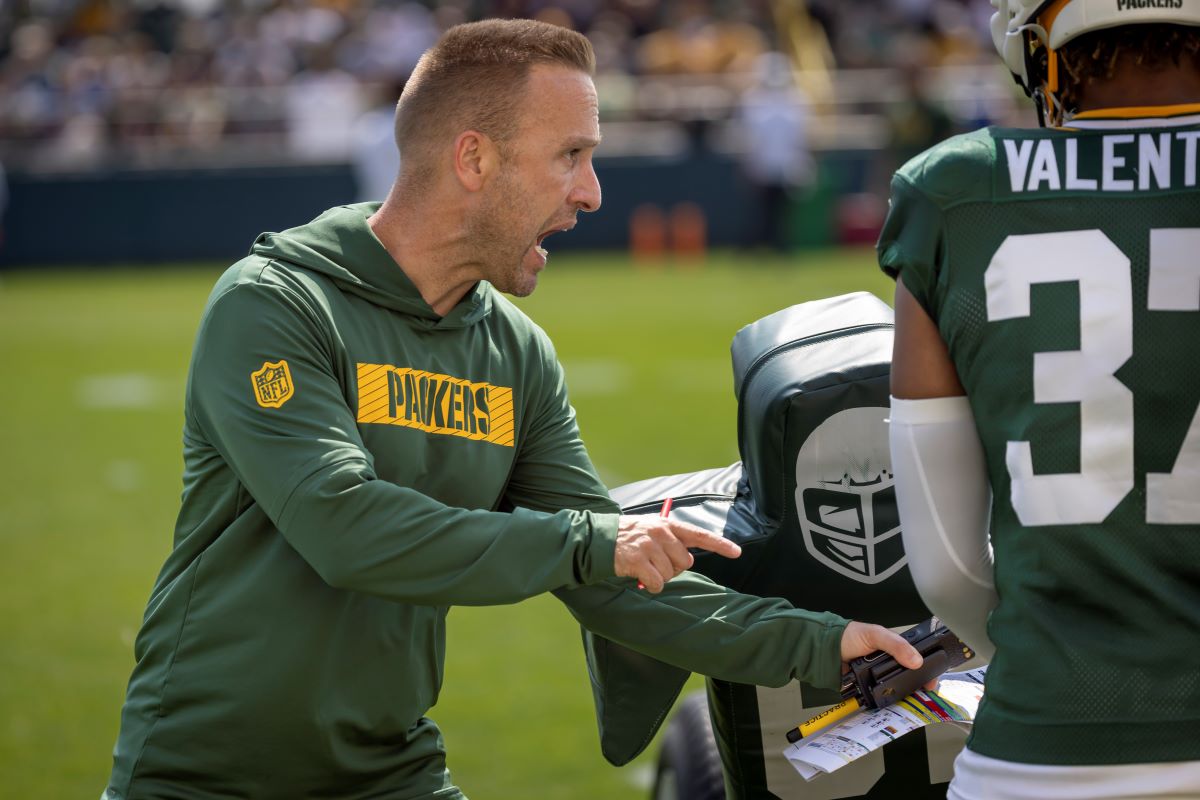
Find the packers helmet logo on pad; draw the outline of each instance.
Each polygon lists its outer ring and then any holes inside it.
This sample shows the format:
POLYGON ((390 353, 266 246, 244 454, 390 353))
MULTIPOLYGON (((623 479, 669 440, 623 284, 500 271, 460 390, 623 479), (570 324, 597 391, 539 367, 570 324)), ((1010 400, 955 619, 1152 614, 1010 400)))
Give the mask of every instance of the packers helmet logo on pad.
POLYGON ((809 435, 798 453, 796 465, 796 509, 807 552, 818 561, 839 574, 865 584, 877 584, 896 574, 907 562, 900 533, 886 423, 887 407, 862 407, 844 410, 828 418, 809 435))
POLYGON ((275 362, 265 362, 260 369, 251 373, 251 380, 258 405, 264 408, 279 408, 295 394, 289 367, 285 359, 275 362))

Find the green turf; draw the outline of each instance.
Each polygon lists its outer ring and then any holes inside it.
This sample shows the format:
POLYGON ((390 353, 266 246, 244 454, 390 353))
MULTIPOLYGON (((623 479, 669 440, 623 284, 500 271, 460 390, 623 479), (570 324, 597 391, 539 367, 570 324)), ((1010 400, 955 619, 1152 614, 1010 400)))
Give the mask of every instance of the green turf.
MULTIPOLYGON (((97 797, 104 786, 135 635, 148 592, 168 547, 179 493, 182 388, 195 323, 218 267, 0 274, 0 435, 5 457, 0 464, 0 779, 0 797, 97 797)), ((890 284, 874 267, 870 251, 821 252, 789 259, 715 254, 704 266, 669 264, 637 268, 611 255, 554 257, 537 293, 520 303, 549 333, 556 343, 593 458, 610 483, 727 464, 737 459, 728 345, 738 327, 796 302, 864 289, 890 299, 890 284)), ((636 796, 651 759, 645 755, 630 768, 612 769, 600 755, 576 625, 553 599, 539 598, 512 607, 453 610, 443 698, 431 714, 444 728, 455 780, 474 798, 599 798, 636 796)))

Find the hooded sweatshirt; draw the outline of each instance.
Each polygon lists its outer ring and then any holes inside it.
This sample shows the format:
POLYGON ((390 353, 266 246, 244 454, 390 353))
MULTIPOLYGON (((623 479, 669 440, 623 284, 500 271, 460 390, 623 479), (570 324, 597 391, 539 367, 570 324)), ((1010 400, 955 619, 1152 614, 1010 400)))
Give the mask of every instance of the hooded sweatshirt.
POLYGON ((251 253, 218 280, 201 319, 187 382, 184 433, 184 490, 171 553, 155 583, 138 638, 106 800, 152 797, 461 797, 446 773, 441 734, 425 713, 436 703, 442 680, 448 606, 504 604, 553 590, 587 629, 667 662, 734 681, 780 685, 801 675, 817 685, 837 686, 843 618, 793 609, 788 603, 736 594, 687 572, 654 597, 613 575, 618 510, 598 478, 581 441, 560 366, 546 334, 484 281, 442 318, 430 308, 366 224, 377 203, 334 208, 306 226, 259 237, 251 253))

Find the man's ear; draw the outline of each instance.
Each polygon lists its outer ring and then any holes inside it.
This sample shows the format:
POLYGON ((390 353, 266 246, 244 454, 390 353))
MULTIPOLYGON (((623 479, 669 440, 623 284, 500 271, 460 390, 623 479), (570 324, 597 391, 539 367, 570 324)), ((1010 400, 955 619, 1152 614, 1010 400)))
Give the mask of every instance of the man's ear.
POLYGON ((500 164, 499 151, 494 142, 485 134, 478 131, 468 130, 459 134, 454 143, 454 165, 456 177, 465 189, 472 192, 481 190, 491 175, 498 171, 500 164))

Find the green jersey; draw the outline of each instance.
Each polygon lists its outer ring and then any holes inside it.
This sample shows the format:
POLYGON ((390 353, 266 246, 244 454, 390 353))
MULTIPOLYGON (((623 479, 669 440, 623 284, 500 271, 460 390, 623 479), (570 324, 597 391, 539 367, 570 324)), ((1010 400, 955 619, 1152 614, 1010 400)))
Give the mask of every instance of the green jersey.
POLYGON ((449 606, 509 603, 552 590, 584 625, 605 637, 679 666, 742 681, 781 684, 798 677, 836 686, 843 618, 796 610, 783 601, 738 595, 696 575, 681 575, 656 597, 613 577, 618 511, 587 458, 567 396, 563 372, 546 334, 486 283, 479 283, 444 317, 433 312, 366 224, 375 204, 333 209, 309 225, 260 238, 251 254, 220 278, 204 311, 192 358, 185 405, 183 498, 172 551, 155 583, 139 635, 106 800, 142 798, 460 797, 446 772, 441 734, 425 713, 436 703, 442 683, 446 616, 449 606))
POLYGON ((987 693, 968 747, 988 757, 1028 763, 1087 765, 1200 759, 1200 382, 1194 369, 1200 350, 1200 199, 1197 165, 1200 116, 1193 107, 1172 118, 1138 120, 1082 115, 1064 130, 989 129, 954 138, 913 160, 895 175, 891 210, 878 246, 882 269, 901 280, 938 326, 970 401, 986 458, 993 495, 991 530, 999 604, 987 625, 997 651, 987 677, 987 693))

